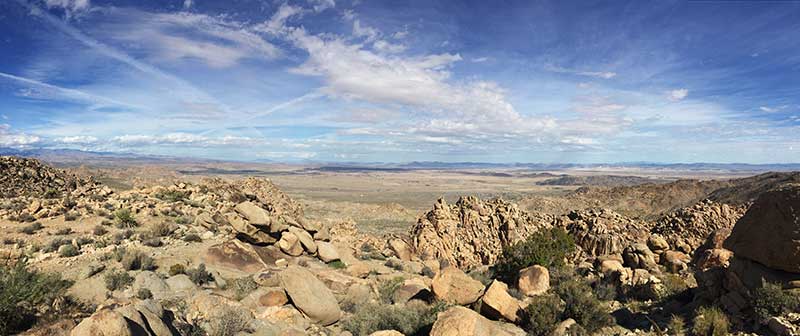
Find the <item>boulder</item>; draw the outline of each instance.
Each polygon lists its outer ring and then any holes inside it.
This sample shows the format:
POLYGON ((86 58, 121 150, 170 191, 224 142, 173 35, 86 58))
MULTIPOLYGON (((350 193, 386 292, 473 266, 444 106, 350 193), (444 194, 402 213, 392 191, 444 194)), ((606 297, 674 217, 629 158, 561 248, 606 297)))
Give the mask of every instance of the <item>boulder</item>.
POLYGON ((236 214, 230 213, 225 216, 226 220, 235 231, 239 233, 239 237, 250 242, 258 244, 271 244, 277 240, 266 232, 262 231, 257 227, 249 223, 243 218, 236 214))
POLYGON ((688 269, 688 264, 691 258, 687 255, 681 252, 677 251, 666 251, 660 255, 660 263, 666 267, 669 272, 676 273, 688 269))
POLYGON ((394 238, 387 241, 390 248, 398 258, 404 261, 411 261, 413 256, 410 246, 402 239, 398 238, 394 238))
POLYGON ((455 306, 439 314, 436 321, 432 327, 430 334, 432 336, 510 336, 514 334, 508 331, 474 311, 461 306, 455 306))
POLYGON ((550 287, 549 269, 539 265, 534 265, 520 270, 518 279, 517 286, 522 293, 528 296, 533 296, 545 293, 550 287))
POLYGON ((333 244, 328 242, 322 241, 316 241, 318 255, 321 260, 326 263, 341 259, 340 258, 339 253, 333 244))
POLYGON ((420 278, 413 278, 404 281, 403 284, 396 289, 393 294, 393 303, 404 303, 410 300, 415 299, 426 301, 431 297, 432 293, 426 284, 420 278))
POLYGON ((170 289, 166 282, 153 272, 149 271, 144 271, 136 275, 133 283, 132 288, 135 293, 142 289, 148 289, 155 298, 160 299, 165 297, 170 294, 170 289))
POLYGON ((250 225, 263 226, 269 226, 271 222, 271 217, 269 213, 254 202, 247 201, 237 204, 234 208, 234 210, 248 221, 250 225))
POLYGON ((142 328, 131 321, 127 320, 123 315, 108 308, 104 308, 97 311, 89 317, 80 322, 70 333, 71 336, 128 336, 141 335, 142 328))
POLYGON ((328 287, 314 275, 304 268, 297 266, 290 266, 281 272, 280 277, 282 287, 285 289, 294 305, 314 322, 326 326, 334 323, 338 321, 342 313, 335 297, 328 287))
POLYGON ((312 236, 308 232, 301 228, 292 226, 287 230, 295 235, 298 239, 303 248, 311 254, 316 253, 318 248, 312 236))
POLYGON ((788 184, 761 194, 758 198, 734 227, 730 235, 724 243, 724 247, 732 251, 739 258, 745 258, 755 261, 773 269, 796 273, 800 273, 800 184, 788 184))
POLYGON ((647 241, 647 245, 652 252, 659 254, 670 249, 669 244, 666 239, 661 236, 662 235, 654 234, 649 237, 647 241))
POLYGON ((637 243, 624 248, 622 255, 625 267, 627 267, 650 270, 653 270, 657 268, 654 255, 647 246, 646 244, 637 243))
POLYGON ((447 302, 462 305, 467 305, 475 302, 482 296, 485 287, 478 281, 470 277, 459 269, 452 266, 443 269, 433 278, 432 287, 434 293, 436 297, 447 302))
POLYGON ((512 322, 516 322, 518 318, 518 314, 521 308, 520 302, 509 294, 508 293, 508 286, 504 283, 497 280, 494 280, 486 290, 482 298, 481 312, 486 316, 494 319, 498 319, 502 318, 512 322))
POLYGON ((261 259, 252 246, 246 244, 235 240, 229 240, 229 241, 212 246, 207 249, 203 257, 204 263, 212 268, 248 274, 256 273, 267 267, 261 259))
POLYGON ((300 256, 303 252, 303 248, 300 242, 298 237, 293 233, 287 231, 282 233, 281 238, 278 242, 278 245, 283 252, 291 256, 300 256))

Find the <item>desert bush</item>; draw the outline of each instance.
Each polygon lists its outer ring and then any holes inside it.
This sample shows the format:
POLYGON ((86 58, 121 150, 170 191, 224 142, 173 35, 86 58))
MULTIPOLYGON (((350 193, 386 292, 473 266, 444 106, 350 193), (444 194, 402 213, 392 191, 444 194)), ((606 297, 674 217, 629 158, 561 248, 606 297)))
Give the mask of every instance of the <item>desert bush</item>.
POLYGON ((564 308, 560 298, 552 294, 536 296, 532 298, 530 303, 526 308, 523 314, 522 323, 523 328, 532 336, 543 336, 550 335, 562 318, 564 308))
POLYGON ((168 236, 174 232, 176 228, 173 224, 166 222, 159 222, 150 225, 148 232, 150 237, 163 237, 168 236))
POLYGON ((137 222, 133 216, 130 209, 123 208, 114 212, 114 216, 115 224, 117 228, 130 228, 138 226, 137 222))
POLYGON ((123 256, 121 260, 122 265, 125 270, 151 270, 155 269, 154 261, 151 257, 140 251, 126 251, 123 256))
POLYGON ((235 279, 230 283, 230 287, 234 292, 235 296, 239 301, 254 291, 259 287, 258 283, 251 277, 243 277, 235 279))
POLYGON ((182 264, 173 264, 169 269, 168 273, 171 277, 172 276, 180 274, 185 274, 186 272, 186 267, 182 264))
POLYGON ((613 282, 605 280, 601 280, 595 282, 592 287, 595 297, 603 301, 611 301, 616 299, 618 292, 617 288, 613 282))
POLYGON ((482 267, 469 271, 468 274, 471 278, 480 282, 485 286, 489 286, 492 282, 494 277, 494 273, 491 268, 486 268, 482 267))
POLYGON ((701 307, 697 309, 694 320, 694 325, 692 330, 694 335, 699 336, 719 336, 728 335, 729 329, 729 320, 723 311, 716 307, 701 307))
POLYGON ((159 238, 149 238, 151 239, 146 239, 142 241, 142 244, 146 246, 153 247, 158 247, 162 246, 162 240, 159 238))
POLYGON ((335 269, 343 269, 347 267, 345 263, 340 260, 333 260, 335 261, 328 262, 327 265, 335 269))
POLYGON ((189 242, 202 242, 202 238, 198 235, 193 233, 188 233, 190 234, 186 234, 183 238, 184 241, 189 242))
POLYGON ((211 332, 208 336, 233 336, 243 331, 247 330, 251 319, 248 312, 240 309, 230 308, 226 308, 222 313, 211 322, 211 332))
POLYGON ((185 191, 173 190, 163 190, 158 192, 154 196, 159 199, 164 201, 171 202, 176 202, 181 201, 189 197, 189 192, 185 191))
POLYGON ((71 244, 61 246, 58 250, 59 256, 62 257, 71 257, 76 256, 80 254, 77 247, 71 244))
POLYGON ((685 320, 681 317, 676 315, 672 315, 667 325, 667 331, 668 335, 673 336, 685 336, 685 320))
POLYGON ((73 221, 77 220, 80 216, 80 214, 76 212, 67 212, 65 213, 64 214, 64 220, 67 221, 73 221))
POLYGON ((142 300, 144 300, 152 298, 153 296, 152 292, 149 289, 145 288, 140 288, 137 292, 136 297, 142 300))
POLYGON ((61 192, 55 189, 47 189, 43 195, 43 198, 52 199, 53 199, 57 198, 61 196, 61 192))
POLYGON ((76 245, 79 247, 93 243, 94 241, 92 238, 84 236, 82 236, 75 239, 75 241, 76 245))
POLYGON ((73 232, 71 228, 70 227, 67 227, 56 230, 54 233, 54 235, 67 235, 72 233, 73 232))
POLYGON ((390 304, 392 303, 394 292, 402 285, 405 280, 403 277, 396 277, 389 280, 384 280, 379 283, 378 288, 379 297, 383 303, 390 304))
POLYGON ((564 318, 572 318, 581 326, 589 332, 593 333, 598 330, 613 323, 613 319, 603 306, 602 302, 597 299, 593 294, 590 286, 580 279, 560 282, 555 290, 558 295, 564 302, 564 318))
POLYGON ((507 279, 514 279, 521 269, 534 265, 540 265, 546 267, 554 266, 559 267, 563 265, 565 257, 574 251, 575 245, 573 238, 562 228, 553 228, 546 230, 542 230, 531 235, 525 240, 509 246, 505 247, 495 267, 497 273, 507 279))
POLYGON ((106 273, 104 277, 104 281, 107 289, 112 291, 125 289, 131 284, 133 283, 134 279, 129 275, 127 271, 114 270, 106 273))
POLYGON ((45 274, 29 270, 25 260, 21 260, 12 265, 6 265, 0 264, 0 335, 10 335, 26 329, 35 321, 36 306, 50 306, 54 299, 62 295, 65 290, 71 285, 68 281, 63 280, 56 274, 45 274))
POLYGON ((187 225, 191 223, 192 223, 193 220, 189 217, 185 216, 180 216, 176 218, 175 221, 176 224, 187 225))
POLYGON ((197 268, 187 269, 185 274, 197 285, 202 285, 210 282, 214 280, 212 275, 206 270, 206 266, 201 263, 197 268))
POLYGON ((24 233, 30 235, 35 233, 43 228, 42 224, 38 222, 35 222, 31 224, 24 227, 19 232, 24 233))
POLYGON ((107 234, 108 232, 106 228, 100 225, 93 227, 92 233, 97 236, 101 236, 107 234))
POLYGON ((777 283, 772 283, 764 281, 762 286, 754 290, 751 295, 753 308, 757 318, 761 321, 765 321, 773 316, 779 316, 783 314, 800 310, 800 296, 787 291, 783 290, 781 284, 777 283))
POLYGON ((63 245, 71 244, 71 241, 67 239, 61 238, 55 238, 50 241, 43 247, 42 251, 46 253, 58 251, 59 247, 63 245))
POLYGON ((370 303, 360 306, 352 316, 343 322, 343 328, 356 336, 369 335, 375 331, 384 330, 395 330, 407 335, 427 335, 439 312, 444 311, 447 307, 446 303, 436 302, 430 305, 420 301, 415 300, 403 305, 379 304, 370 303))

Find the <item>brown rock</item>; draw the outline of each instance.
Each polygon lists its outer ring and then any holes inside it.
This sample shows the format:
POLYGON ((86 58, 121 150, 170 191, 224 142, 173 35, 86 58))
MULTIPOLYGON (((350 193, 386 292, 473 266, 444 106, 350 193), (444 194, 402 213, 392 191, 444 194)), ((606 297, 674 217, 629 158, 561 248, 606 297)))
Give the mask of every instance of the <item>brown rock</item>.
POLYGON ((250 201, 246 201, 238 204, 235 206, 234 210, 247 220, 251 225, 262 226, 269 226, 271 222, 271 217, 269 213, 265 210, 256 204, 250 201))
POLYGON ((520 291, 527 296, 533 296, 545 293, 550 288, 550 283, 549 272, 547 268, 538 265, 534 265, 520 270, 517 284, 520 291))
POLYGON ((511 336, 512 334, 474 311, 461 306, 455 306, 439 314, 436 321, 433 326, 430 335, 433 336, 511 336))
POLYGON ((298 239, 303 248, 311 254, 316 253, 318 248, 312 236, 306 231, 304 229, 292 226, 288 230, 295 235, 298 239))
POLYGON ((409 245, 403 240, 399 238, 393 238, 388 241, 389 246, 396 256, 400 259, 404 261, 411 261, 413 254, 409 245))
POLYGON ((294 305, 316 323, 327 326, 338 321, 342 313, 335 297, 328 287, 310 272, 299 266, 290 266, 281 273, 280 277, 282 287, 286 290, 294 305))
POLYGON ((433 279, 432 286, 433 291, 436 297, 447 302, 462 305, 467 305, 475 302, 480 298, 483 293, 484 287, 479 281, 473 279, 457 268, 451 266, 441 270, 433 279))
POLYGON ((133 322, 129 322, 123 315, 110 309, 101 309, 79 323, 70 333, 71 336, 131 336, 138 335, 133 328, 137 327, 142 328, 137 326, 133 322))
POLYGON ((432 294, 427 285, 419 278, 414 278, 405 280, 401 286, 397 288, 393 294, 393 303, 405 303, 412 299, 428 300, 432 294))
POLYGON ((508 293, 508 286, 500 281, 494 280, 488 288, 482 298, 481 312, 486 316, 494 319, 498 319, 502 318, 512 322, 516 322, 518 318, 518 314, 521 308, 520 302, 509 294, 508 293))
POLYGON ((249 274, 258 272, 266 267, 257 253, 249 246, 234 239, 229 241, 209 247, 204 256, 204 262, 213 268, 230 270, 249 274))
POLYGON ((281 238, 278 242, 278 245, 283 252, 291 256, 300 256, 303 252, 303 248, 300 242, 298 237, 294 234, 287 231, 282 233, 281 238))
POLYGON ((328 242, 320 241, 316 242, 317 247, 317 251, 320 259, 326 263, 341 259, 340 258, 339 253, 333 244, 328 242))
POLYGON ((737 257, 750 259, 774 269, 790 272, 800 273, 800 184, 788 184, 762 194, 758 198, 743 217, 737 222, 728 238, 724 243, 724 247, 734 252, 737 257))
POLYGON ((267 233, 262 231, 254 225, 252 225, 243 218, 233 213, 230 213, 225 215, 226 220, 236 232, 238 232, 244 239, 254 243, 265 244, 271 244, 277 240, 267 233))

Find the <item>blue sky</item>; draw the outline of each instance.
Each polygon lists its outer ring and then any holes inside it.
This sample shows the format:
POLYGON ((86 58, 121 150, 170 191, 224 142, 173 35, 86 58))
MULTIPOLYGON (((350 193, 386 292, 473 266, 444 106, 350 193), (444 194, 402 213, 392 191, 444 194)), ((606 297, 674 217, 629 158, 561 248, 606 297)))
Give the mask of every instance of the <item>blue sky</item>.
POLYGON ((557 162, 592 163, 642 161, 657 162, 732 162, 765 163, 800 162, 800 2, 793 1, 413 1, 409 2, 353 0, 253 1, 176 0, 172 1, 1 0, 0 15, 0 148, 66 148, 97 151, 116 151, 236 160, 405 162, 410 161, 557 162))

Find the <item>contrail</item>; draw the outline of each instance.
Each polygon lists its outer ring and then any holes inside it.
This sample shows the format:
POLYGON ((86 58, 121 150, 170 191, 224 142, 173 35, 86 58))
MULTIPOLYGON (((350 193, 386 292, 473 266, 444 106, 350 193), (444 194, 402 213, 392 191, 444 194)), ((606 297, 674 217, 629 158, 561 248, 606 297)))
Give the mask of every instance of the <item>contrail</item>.
POLYGON ((0 72, 0 77, 20 82, 53 90, 71 99, 85 101, 100 105, 103 103, 107 105, 114 105, 135 108, 140 108, 142 107, 118 101, 114 99, 87 93, 79 90, 61 87, 32 79, 2 72, 0 72))
POLYGON ((323 96, 323 94, 317 91, 313 91, 304 95, 284 102, 274 106, 264 111, 252 114, 246 118, 237 121, 235 125, 233 124, 223 125, 219 127, 212 128, 199 134, 202 135, 207 135, 222 129, 230 128, 240 126, 252 126, 246 124, 247 122, 260 117, 265 116, 300 103, 323 96))
POLYGON ((130 56, 114 48, 100 42, 94 39, 43 10, 37 6, 29 3, 24 0, 17 0, 18 3, 30 10, 31 14, 41 17, 47 22, 66 34, 108 57, 115 59, 145 73, 150 74, 164 80, 172 82, 186 89, 194 96, 193 99, 206 101, 218 105, 228 114, 232 111, 228 106, 218 101, 210 95, 195 87, 188 82, 180 78, 170 74, 150 65, 137 60, 130 56))

